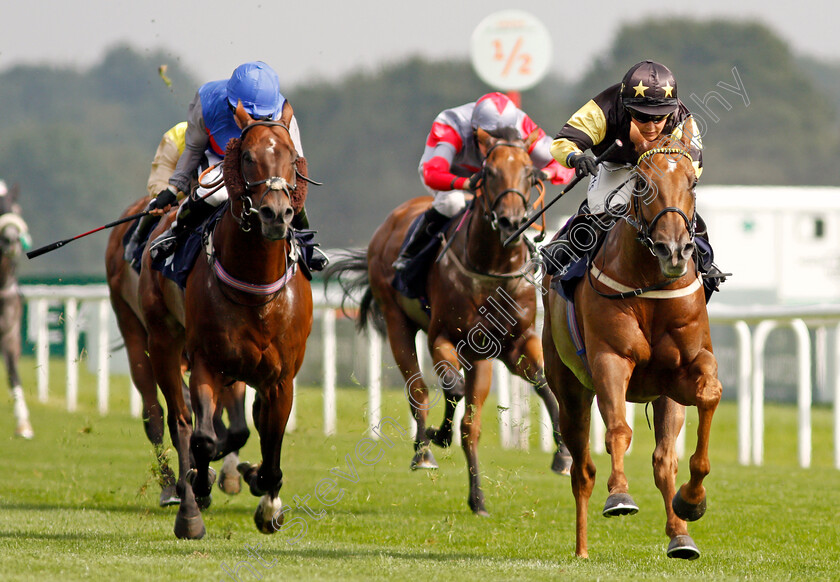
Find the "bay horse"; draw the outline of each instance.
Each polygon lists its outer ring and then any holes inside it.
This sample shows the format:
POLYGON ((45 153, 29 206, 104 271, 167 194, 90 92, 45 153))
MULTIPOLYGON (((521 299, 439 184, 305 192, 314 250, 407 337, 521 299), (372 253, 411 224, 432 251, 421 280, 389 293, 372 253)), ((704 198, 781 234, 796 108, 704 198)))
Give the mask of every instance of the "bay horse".
MULTIPOLYGON (((240 464, 240 470, 253 495, 262 496, 253 519, 262 533, 274 533, 283 522, 283 508, 278 494, 283 482, 279 456, 293 398, 293 380, 303 361, 307 337, 311 331, 313 307, 310 283, 297 264, 297 248, 290 225, 295 212, 303 206, 295 166, 298 157, 288 129, 293 112, 287 103, 278 121, 254 121, 239 103, 234 116, 242 131, 240 139, 232 139, 225 156, 224 173, 229 199, 213 229, 207 233, 204 257, 199 257, 187 278, 185 290, 151 268, 148 248, 143 253, 139 292, 149 335, 149 354, 154 375, 164 394, 169 412, 169 430, 179 458, 177 489, 181 502, 173 530, 177 538, 198 539, 206 533, 201 514, 212 484, 207 466, 219 447, 213 417, 222 394, 235 382, 244 382, 257 390, 253 417, 260 439, 261 465, 240 464), (196 427, 180 387, 180 354, 185 353, 191 368, 189 386, 196 427)), ((157 226, 151 237, 161 233, 174 219, 174 210, 157 226)))
MULTIPOLYGON (((606 448, 611 458, 611 472, 607 482, 608 496, 602 513, 607 517, 634 514, 639 510, 629 493, 628 481, 624 472, 624 458, 633 434, 625 418, 625 401, 652 403, 655 444, 652 460, 655 484, 664 498, 669 558, 696 559, 701 553, 688 533, 686 521, 698 520, 705 513, 706 493, 702 482, 710 470, 708 449, 712 417, 723 393, 713 353, 703 287, 693 259, 696 217, 695 176, 687 137, 663 146, 646 142, 636 149, 641 156, 635 169, 637 183, 624 215, 616 218, 574 292, 572 304, 552 290, 544 294, 543 343, 548 381, 560 405, 560 430, 572 456, 571 480, 576 506, 576 556, 587 557, 587 511, 596 473, 589 449, 590 413, 594 396, 606 427, 606 448), (678 464, 675 442, 685 418, 685 406, 697 406, 699 418, 696 448, 690 460, 690 479, 677 491, 675 486, 678 464)), ((543 284, 547 290, 551 277, 544 277, 543 284)))
MULTIPOLYGON (((153 374, 148 352, 148 331, 138 294, 139 275, 124 258, 124 238, 132 223, 126 222, 112 229, 108 238, 105 256, 106 277, 111 303, 127 354, 130 376, 142 399, 142 418, 145 432, 154 449, 157 463, 157 475, 161 490, 159 501, 161 507, 178 504, 180 500, 176 492, 174 474, 168 463, 164 442, 164 410, 158 399, 158 386, 153 374)), ((219 454, 214 460, 224 457, 224 463, 220 473, 219 488, 229 494, 237 494, 241 489, 241 479, 238 470, 238 451, 245 443, 249 435, 244 408, 245 383, 238 383, 224 394, 223 406, 219 407, 214 418, 217 433, 223 436, 224 444, 219 449, 219 454), (228 411, 228 427, 222 420, 223 409, 228 411)), ((121 215, 127 216, 141 212, 150 200, 147 196, 134 202, 121 215)), ((187 372, 187 364, 182 362, 182 372, 187 372)), ((185 398, 189 402, 188 391, 185 398)), ((181 389, 188 390, 185 384, 181 389)))
POLYGON ((417 299, 408 299, 391 285, 395 272, 392 266, 411 223, 430 206, 431 197, 417 197, 398 206, 375 232, 366 250, 353 251, 327 269, 325 278, 337 277, 347 295, 364 290, 357 323, 363 329, 370 320, 386 331, 393 355, 403 377, 412 415, 417 424, 411 469, 438 468, 429 445, 450 446, 455 405, 465 396, 467 409, 461 423, 462 447, 467 458, 469 486, 468 505, 476 515, 488 515, 481 486, 477 450, 481 426, 482 408, 490 390, 493 358, 499 358, 511 371, 532 385, 549 410, 557 447, 551 468, 558 473, 568 472, 571 460, 558 432, 558 405, 546 384, 539 335, 535 332, 536 296, 534 286, 525 279, 532 272, 529 246, 522 237, 505 247, 504 242, 525 221, 533 186, 542 187, 539 171, 534 167, 528 153, 537 136, 534 132, 524 141, 512 132, 499 138, 479 129, 476 136, 484 159, 478 190, 466 215, 447 229, 444 237, 449 241, 429 271, 425 290, 430 310, 426 313, 417 299), (444 390, 444 419, 439 429, 427 427, 428 412, 440 396, 430 403, 428 389, 420 370, 414 338, 420 329, 425 331, 435 370, 444 390))
POLYGON ((21 331, 23 307, 16 274, 17 263, 23 249, 22 240, 29 236, 28 226, 21 216, 21 210, 18 201, 20 185, 16 184, 7 189, 3 183, 0 189, 0 349, 6 369, 9 388, 14 401, 13 409, 16 423, 15 436, 26 439, 31 439, 35 436, 30 420, 19 373, 19 361, 21 354, 21 331))

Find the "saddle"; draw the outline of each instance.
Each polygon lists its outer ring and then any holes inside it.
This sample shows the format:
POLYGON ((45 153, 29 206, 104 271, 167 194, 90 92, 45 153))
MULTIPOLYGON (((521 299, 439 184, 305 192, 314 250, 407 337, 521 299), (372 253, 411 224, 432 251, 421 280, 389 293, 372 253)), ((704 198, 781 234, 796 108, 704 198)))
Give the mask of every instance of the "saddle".
MULTIPOLYGON (((466 209, 448 220, 424 248, 413 257, 405 269, 396 272, 392 281, 392 286, 401 294, 410 299, 419 299, 425 310, 428 303, 426 296, 426 284, 430 268, 436 257, 444 234, 453 222, 460 220, 466 209)), ((400 251, 404 250, 418 226, 422 217, 422 213, 411 224, 402 243, 400 251)))

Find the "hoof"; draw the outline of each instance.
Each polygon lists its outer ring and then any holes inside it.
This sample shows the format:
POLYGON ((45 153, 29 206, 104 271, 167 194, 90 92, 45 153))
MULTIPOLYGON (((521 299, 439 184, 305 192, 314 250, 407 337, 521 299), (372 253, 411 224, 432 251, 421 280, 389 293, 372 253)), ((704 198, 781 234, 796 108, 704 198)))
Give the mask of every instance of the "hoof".
POLYGON ((572 457, 567 451, 565 452, 558 449, 554 455, 551 466, 551 471, 557 474, 562 475, 569 476, 570 474, 572 463, 572 457))
POLYGON ((195 492, 194 482, 197 476, 197 469, 190 469, 187 473, 186 478, 187 482, 193 489, 195 496, 195 498, 200 510, 204 510, 209 508, 212 502, 212 496, 210 492, 216 479, 216 471, 212 467, 208 467, 208 483, 206 495, 204 492, 195 492))
POLYGON ((165 507, 180 504, 181 501, 177 494, 175 485, 170 485, 163 488, 160 495, 159 503, 160 507, 165 507))
POLYGON ((686 521, 695 521, 699 519, 705 514, 706 508, 706 501, 705 497, 699 504, 692 504, 685 501, 681 496, 680 490, 678 490, 672 501, 672 507, 677 517, 686 521))
POLYGON ((32 427, 29 421, 23 421, 18 424, 15 431, 15 436, 22 439, 31 440, 34 436, 34 432, 32 427))
POLYGON ((241 492, 241 476, 236 466, 236 455, 232 453, 225 457, 221 471, 218 488, 229 495, 235 495, 241 492))
POLYGON ((686 535, 676 535, 670 542, 667 551, 667 556, 670 558, 675 558, 689 560, 693 560, 700 557, 700 552, 696 545, 690 536, 686 535))
POLYGON ((415 454, 410 465, 411 470, 426 469, 438 469, 438 465, 434 456, 429 448, 425 447, 423 449, 415 454))
POLYGON ((182 539, 201 539, 206 533, 202 518, 200 514, 190 517, 183 517, 180 512, 176 517, 174 532, 177 538, 182 539))
POLYGON ((428 427, 425 432, 427 438, 434 444, 442 448, 447 448, 451 446, 452 440, 452 435, 451 430, 446 432, 441 429, 436 429, 432 427, 428 427))
POLYGON ((473 502, 471 499, 468 503, 472 511, 476 516, 481 517, 489 517, 490 513, 486 509, 483 500, 478 502, 473 502))
POLYGON ((640 510, 628 493, 617 493, 609 496, 606 502, 602 513, 604 517, 610 517, 636 514, 640 510))
POLYGON ((257 528, 261 533, 268 534, 272 534, 278 531, 283 523, 285 516, 281 499, 278 496, 272 499, 269 495, 265 495, 261 498, 254 514, 254 522, 257 528))

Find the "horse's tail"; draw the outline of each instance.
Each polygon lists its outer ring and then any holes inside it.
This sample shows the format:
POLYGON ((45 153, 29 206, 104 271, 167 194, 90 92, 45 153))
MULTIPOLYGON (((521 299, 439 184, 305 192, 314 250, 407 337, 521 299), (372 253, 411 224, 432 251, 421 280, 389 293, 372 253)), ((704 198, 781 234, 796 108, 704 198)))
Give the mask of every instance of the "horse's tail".
POLYGON ((370 287, 367 260, 367 249, 350 249, 339 251, 337 256, 323 272, 325 291, 328 287, 330 282, 333 278, 338 282, 342 289, 341 310, 347 316, 346 301, 358 299, 358 314, 356 318, 356 326, 359 331, 364 331, 370 322, 378 333, 384 336, 386 332, 384 316, 374 298, 370 287))

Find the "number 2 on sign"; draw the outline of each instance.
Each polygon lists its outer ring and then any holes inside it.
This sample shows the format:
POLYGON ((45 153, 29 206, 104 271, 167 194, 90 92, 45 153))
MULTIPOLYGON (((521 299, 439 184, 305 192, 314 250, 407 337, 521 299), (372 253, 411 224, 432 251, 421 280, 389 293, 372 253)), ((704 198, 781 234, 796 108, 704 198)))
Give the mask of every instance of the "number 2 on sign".
POLYGON ((519 36, 516 40, 514 45, 510 52, 506 54, 502 40, 493 40, 494 52, 494 59, 498 61, 504 61, 502 76, 506 76, 510 73, 512 68, 515 68, 518 61, 518 69, 515 69, 518 74, 527 76, 531 74, 531 63, 532 57, 529 53, 521 51, 523 42, 523 37, 519 36))

